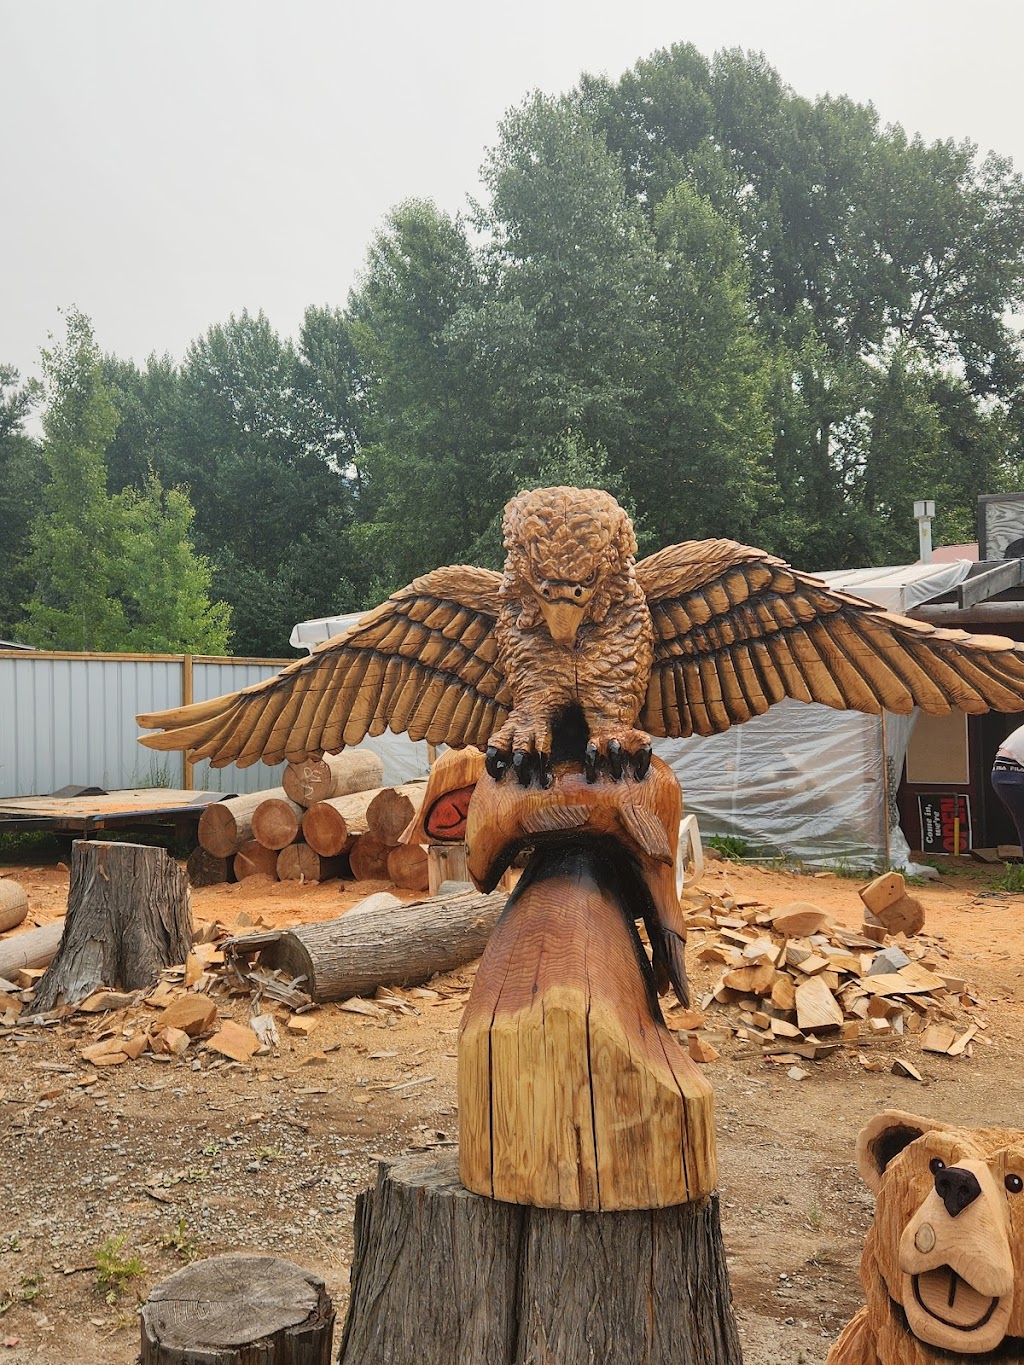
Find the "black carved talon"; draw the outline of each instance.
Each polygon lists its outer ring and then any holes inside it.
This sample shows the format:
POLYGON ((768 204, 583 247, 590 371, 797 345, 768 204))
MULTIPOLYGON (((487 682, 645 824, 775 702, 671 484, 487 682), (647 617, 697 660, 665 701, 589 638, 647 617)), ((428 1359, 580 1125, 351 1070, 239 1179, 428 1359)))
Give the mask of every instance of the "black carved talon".
POLYGON ((650 768, 652 759, 652 751, 651 747, 647 746, 637 752, 633 761, 633 768, 635 779, 641 781, 645 778, 650 768))
POLYGON ((538 780, 541 787, 547 789, 551 787, 554 780, 551 765, 551 760, 550 755, 539 751, 536 755, 536 760, 538 780))
POLYGON ((500 751, 493 747, 488 747, 485 754, 485 768, 489 775, 496 781, 500 781, 510 764, 512 755, 507 751, 500 751))
POLYGON ((589 743, 586 748, 584 760, 584 765, 586 780, 589 784, 595 783, 598 775, 598 767, 599 757, 597 748, 595 744, 589 743))
POLYGON ((520 786, 525 787, 529 785, 531 780, 533 764, 531 755, 523 751, 515 751, 512 762, 514 771, 520 786))
POLYGON ((608 742, 607 751, 608 764, 611 778, 617 781, 621 779, 623 771, 623 756, 621 747, 618 741, 612 740, 608 742))

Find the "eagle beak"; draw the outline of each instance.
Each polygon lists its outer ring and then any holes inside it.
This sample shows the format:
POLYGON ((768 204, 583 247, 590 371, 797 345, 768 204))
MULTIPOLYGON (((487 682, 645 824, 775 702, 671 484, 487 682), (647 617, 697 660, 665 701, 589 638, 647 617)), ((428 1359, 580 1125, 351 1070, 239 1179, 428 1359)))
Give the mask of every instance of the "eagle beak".
POLYGON ((554 601, 546 601, 541 599, 540 608, 551 637, 557 643, 568 647, 574 644, 577 632, 583 618, 582 604, 564 600, 554 601))

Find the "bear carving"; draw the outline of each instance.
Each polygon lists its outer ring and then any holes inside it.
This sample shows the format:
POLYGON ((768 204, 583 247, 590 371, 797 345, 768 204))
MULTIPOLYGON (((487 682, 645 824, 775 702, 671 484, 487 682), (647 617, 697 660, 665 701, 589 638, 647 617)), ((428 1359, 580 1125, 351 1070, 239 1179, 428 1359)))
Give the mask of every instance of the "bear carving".
POLYGON ((968 1129, 890 1109, 877 1115, 858 1136, 857 1163, 861 1174, 876 1196, 876 1210, 861 1262, 861 1277, 867 1302, 842 1333, 827 1357, 827 1365, 977 1365, 981 1362, 1024 1363, 1024 1131, 995 1128, 968 1129))

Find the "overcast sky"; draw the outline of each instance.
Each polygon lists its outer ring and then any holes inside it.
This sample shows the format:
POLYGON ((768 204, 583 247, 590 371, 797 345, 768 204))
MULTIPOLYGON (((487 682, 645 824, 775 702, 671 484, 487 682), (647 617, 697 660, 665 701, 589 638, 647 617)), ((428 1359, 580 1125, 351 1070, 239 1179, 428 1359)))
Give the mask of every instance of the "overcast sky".
POLYGON ((450 212, 464 206, 503 111, 537 87, 552 93, 570 88, 583 70, 616 76, 658 47, 688 40, 707 53, 733 46, 762 51, 799 94, 845 93, 928 138, 965 137, 1024 162, 1020 63, 1024 45, 1024 6, 1017 0, 682 0, 433 0, 366 0, 56 0, 0 0, 0 184, 0 360, 32 374, 49 331, 61 331, 58 309, 74 303, 92 317, 101 348, 142 361, 153 351, 181 358, 189 341, 234 311, 263 309, 281 332, 294 336, 308 303, 343 305, 372 234, 390 207, 409 196, 430 197, 450 212))

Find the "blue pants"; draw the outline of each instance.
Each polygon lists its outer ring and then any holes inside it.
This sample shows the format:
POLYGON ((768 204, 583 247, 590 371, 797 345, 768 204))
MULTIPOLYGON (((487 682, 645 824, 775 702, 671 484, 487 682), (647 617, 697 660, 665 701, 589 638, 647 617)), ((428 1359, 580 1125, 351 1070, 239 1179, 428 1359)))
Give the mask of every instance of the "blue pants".
POLYGON ((1009 813, 1016 827, 1018 834, 1018 842, 1024 848, 1024 769, 992 769, 991 782, 993 789, 1009 813))

